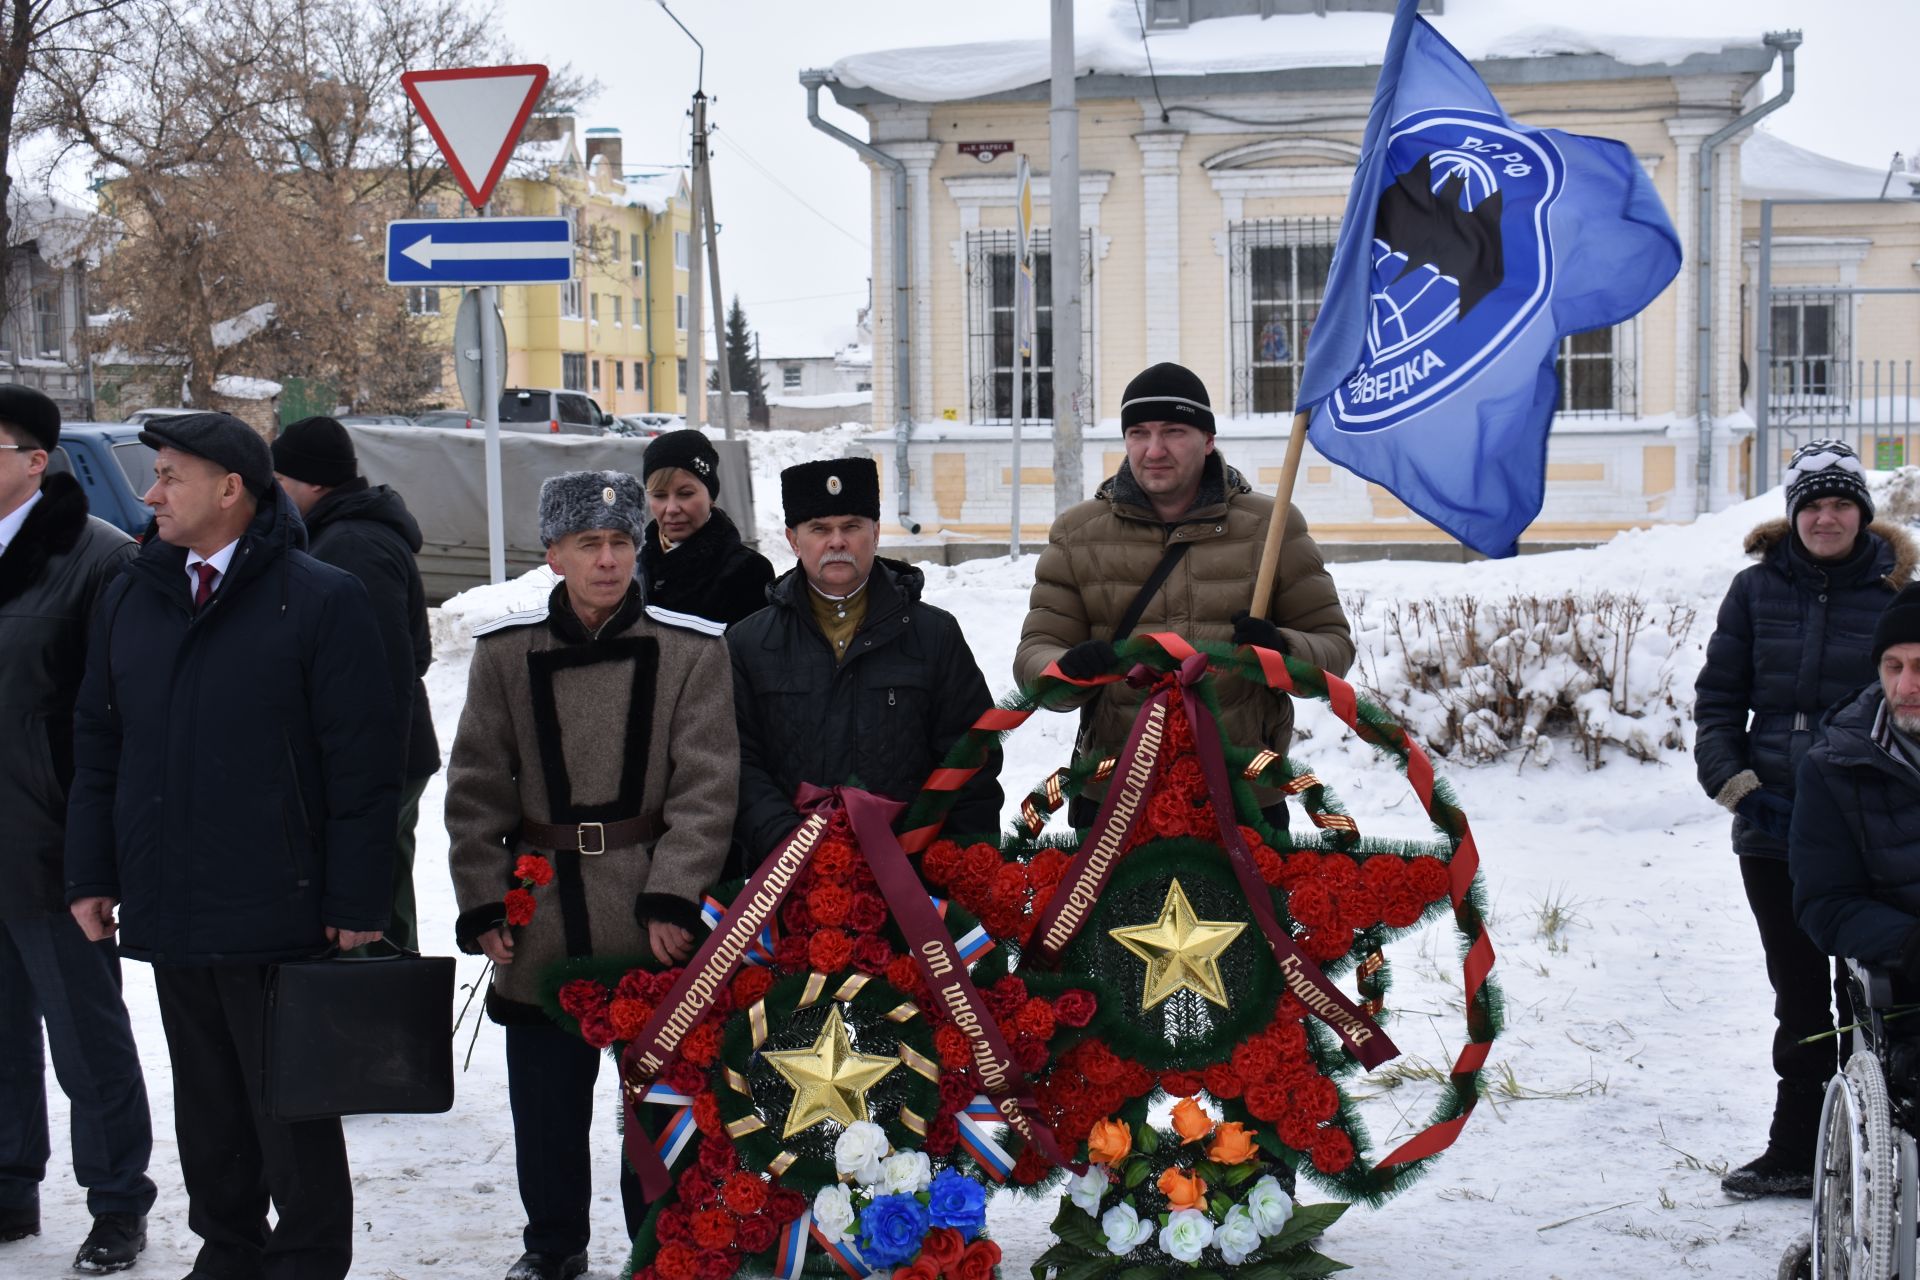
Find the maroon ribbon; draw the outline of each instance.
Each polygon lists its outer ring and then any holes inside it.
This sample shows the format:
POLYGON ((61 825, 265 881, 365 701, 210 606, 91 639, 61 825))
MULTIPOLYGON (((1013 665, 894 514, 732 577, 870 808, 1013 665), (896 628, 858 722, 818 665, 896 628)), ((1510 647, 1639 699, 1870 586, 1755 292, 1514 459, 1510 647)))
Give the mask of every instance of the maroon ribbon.
POLYGON ((930 988, 970 1042, 983 1086, 1008 1123, 1054 1164, 1066 1165, 1049 1127, 1042 1121, 1017 1064, 892 829, 892 820, 905 806, 854 788, 823 789, 803 783, 795 795, 802 821, 748 881, 720 925, 700 947, 640 1035, 628 1044, 621 1057, 626 1153, 649 1204, 672 1188, 671 1172, 639 1124, 636 1104, 647 1082, 664 1073, 679 1055, 681 1042, 721 997, 761 929, 771 920, 809 862, 836 811, 844 810, 879 888, 930 988))

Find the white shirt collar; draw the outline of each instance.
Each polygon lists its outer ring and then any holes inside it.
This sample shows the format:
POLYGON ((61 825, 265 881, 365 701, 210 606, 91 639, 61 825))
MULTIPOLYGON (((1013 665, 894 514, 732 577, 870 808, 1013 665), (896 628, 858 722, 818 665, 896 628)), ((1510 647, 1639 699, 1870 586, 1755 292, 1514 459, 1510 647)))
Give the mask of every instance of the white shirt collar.
POLYGON ((186 560, 186 571, 191 585, 197 587, 198 577, 193 570, 196 565, 202 563, 212 564, 216 572, 216 585, 226 574, 237 547, 237 538, 210 556, 204 557, 193 551, 189 551, 186 560))
POLYGON ((0 553, 4 551, 18 536, 27 518, 28 514, 41 499, 42 493, 36 489, 23 503, 12 512, 0 519, 0 553))

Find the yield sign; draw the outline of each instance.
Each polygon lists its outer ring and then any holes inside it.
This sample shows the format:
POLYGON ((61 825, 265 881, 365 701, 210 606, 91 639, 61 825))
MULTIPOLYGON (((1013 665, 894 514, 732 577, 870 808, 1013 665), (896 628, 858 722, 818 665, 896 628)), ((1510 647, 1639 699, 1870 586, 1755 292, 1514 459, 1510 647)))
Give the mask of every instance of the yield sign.
POLYGON ((527 65, 406 72, 401 77, 404 90, 426 124, 460 187, 477 210, 483 208, 500 177, 549 74, 545 65, 527 65))

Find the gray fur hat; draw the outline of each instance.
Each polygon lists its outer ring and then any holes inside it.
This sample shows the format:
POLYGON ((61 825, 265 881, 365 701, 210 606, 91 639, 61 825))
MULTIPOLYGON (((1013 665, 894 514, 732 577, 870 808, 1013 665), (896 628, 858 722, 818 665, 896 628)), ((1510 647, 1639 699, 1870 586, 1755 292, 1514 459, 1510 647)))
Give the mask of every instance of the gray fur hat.
POLYGON ((637 543, 647 518, 644 493, 639 481, 629 473, 610 470, 569 472, 547 478, 541 486, 539 506, 540 533, 543 545, 548 547, 569 534, 610 528, 627 532, 637 543))

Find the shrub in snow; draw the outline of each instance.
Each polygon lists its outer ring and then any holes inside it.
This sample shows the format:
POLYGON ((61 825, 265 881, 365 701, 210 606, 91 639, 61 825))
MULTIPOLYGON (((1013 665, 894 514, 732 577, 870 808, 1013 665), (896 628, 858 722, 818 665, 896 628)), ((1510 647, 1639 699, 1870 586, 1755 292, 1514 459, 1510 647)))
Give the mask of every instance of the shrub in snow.
POLYGON ((1414 599, 1375 599, 1349 594, 1346 604, 1359 647, 1357 682, 1432 751, 1468 763, 1519 755, 1545 765, 1557 736, 1574 741, 1589 768, 1599 767, 1610 745, 1639 760, 1655 760, 1664 749, 1683 749, 1690 699, 1675 696, 1675 660, 1695 622, 1695 609, 1685 604, 1651 605, 1635 594, 1602 591, 1510 596, 1497 602, 1468 595, 1414 599))

